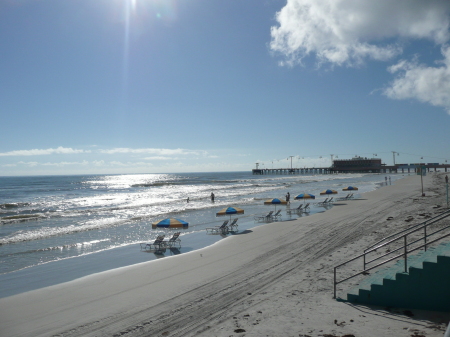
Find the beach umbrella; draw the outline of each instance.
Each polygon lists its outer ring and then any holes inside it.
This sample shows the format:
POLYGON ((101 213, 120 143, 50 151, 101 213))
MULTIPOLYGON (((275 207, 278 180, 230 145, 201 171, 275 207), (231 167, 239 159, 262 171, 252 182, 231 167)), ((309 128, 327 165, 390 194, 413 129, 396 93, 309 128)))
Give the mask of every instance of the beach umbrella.
POLYGON ((351 191, 358 190, 358 188, 353 186, 349 186, 345 188, 343 188, 343 191, 351 191))
POLYGON ((298 195, 293 199, 297 200, 302 199, 315 199, 315 196, 311 194, 305 193, 303 193, 298 195))
POLYGON ((305 203, 305 199, 315 199, 315 196, 311 194, 305 193, 303 193, 298 195, 293 199, 298 200, 299 200, 303 199, 305 203))
POLYGON ((231 221, 231 216, 235 214, 244 214, 244 210, 240 208, 234 207, 228 207, 226 208, 225 208, 216 213, 216 216, 225 216, 229 215, 231 221))
POLYGON ((173 218, 169 218, 167 219, 159 220, 159 221, 152 223, 152 228, 188 228, 189 223, 182 220, 173 218))
POLYGON ((326 190, 325 190, 321 192, 320 191, 320 195, 326 195, 335 194, 339 193, 335 190, 328 189, 326 190))
POLYGON ((275 212, 276 210, 276 206, 279 205, 287 205, 287 201, 283 199, 275 198, 264 201, 265 206, 266 205, 275 205, 275 212))

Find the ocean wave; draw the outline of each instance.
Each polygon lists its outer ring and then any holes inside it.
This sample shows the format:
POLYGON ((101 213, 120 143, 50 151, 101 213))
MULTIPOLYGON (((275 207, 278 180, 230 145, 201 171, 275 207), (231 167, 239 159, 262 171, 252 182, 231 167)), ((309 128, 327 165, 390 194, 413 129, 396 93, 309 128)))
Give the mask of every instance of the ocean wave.
POLYGON ((83 246, 87 247, 92 246, 92 245, 97 243, 111 241, 110 237, 109 238, 101 239, 77 243, 67 244, 42 248, 32 249, 17 252, 13 253, 8 252, 7 254, 0 254, 0 257, 5 255, 10 256, 14 255, 18 256, 21 255, 32 254, 40 252, 51 251, 60 251, 65 249, 69 249, 77 247, 83 247, 83 246))
POLYGON ((185 185, 185 183, 179 182, 155 182, 153 183, 144 183, 134 184, 130 186, 133 187, 156 187, 162 186, 181 185, 185 185))
POLYGON ((229 180, 219 180, 209 179, 211 180, 201 179, 197 180, 191 179, 185 179, 187 180, 173 181, 161 181, 145 183, 140 183, 131 185, 131 187, 149 187, 170 186, 174 185, 178 186, 182 185, 185 186, 196 185, 196 186, 200 185, 204 185, 209 188, 213 185, 222 184, 236 184, 244 182, 249 182, 253 181, 249 179, 241 180, 235 180, 237 179, 229 180))
POLYGON ((22 214, 9 216, 5 216, 0 218, 0 224, 6 224, 18 222, 28 221, 41 219, 46 217, 46 216, 40 213, 35 213, 33 214, 22 214))
POLYGON ((30 205, 30 203, 6 203, 4 204, 0 204, 0 209, 13 209, 22 207, 30 205))
POLYGON ((115 226, 125 223, 128 220, 119 220, 116 218, 104 218, 97 220, 92 220, 80 225, 72 225, 61 227, 43 227, 37 230, 29 231, 23 231, 17 232, 7 237, 0 239, 0 245, 10 244, 19 242, 37 240, 44 239, 55 236, 64 235, 93 230, 115 226))

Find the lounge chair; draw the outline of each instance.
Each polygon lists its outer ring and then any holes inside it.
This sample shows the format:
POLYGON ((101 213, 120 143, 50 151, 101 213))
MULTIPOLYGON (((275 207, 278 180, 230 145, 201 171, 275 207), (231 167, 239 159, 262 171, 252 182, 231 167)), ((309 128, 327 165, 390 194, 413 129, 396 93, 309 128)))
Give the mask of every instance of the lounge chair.
POLYGON ((212 234, 224 234, 228 233, 228 224, 229 220, 226 220, 221 226, 217 226, 208 228, 206 228, 207 233, 212 234))
POLYGON ((281 210, 279 210, 272 216, 272 220, 276 221, 281 220, 281 210))
POLYGON ((327 204, 331 204, 333 201, 333 197, 331 197, 327 202, 327 204))
POLYGON ((238 225, 237 224, 238 218, 236 218, 228 225, 229 231, 236 231, 238 229, 238 225))
POLYGON ((164 248, 164 243, 163 243, 165 236, 166 235, 159 235, 155 240, 153 243, 142 243, 140 244, 141 248, 141 250, 160 250, 164 248))
POLYGON ((293 209, 287 209, 286 211, 288 214, 292 214, 290 213, 294 212, 298 213, 303 212, 303 204, 300 204, 297 208, 293 209))
POLYGON ((303 213, 307 213, 310 212, 310 203, 306 203, 308 204, 305 204, 302 210, 303 213))
POLYGON ((163 241, 162 246, 163 244, 164 248, 171 248, 175 246, 176 244, 180 249, 181 247, 181 241, 179 238, 181 232, 177 232, 173 234, 173 235, 169 240, 163 241))
POLYGON ((326 198, 325 200, 321 202, 317 202, 316 205, 321 206, 326 206, 328 202, 329 198, 326 198))
POLYGON ((272 219, 272 215, 274 211, 270 211, 269 213, 264 216, 255 216, 254 219, 256 221, 268 221, 272 219))
POLYGON ((344 201, 349 199, 351 195, 350 193, 348 194, 347 195, 347 196, 338 198, 335 200, 340 201, 344 201))

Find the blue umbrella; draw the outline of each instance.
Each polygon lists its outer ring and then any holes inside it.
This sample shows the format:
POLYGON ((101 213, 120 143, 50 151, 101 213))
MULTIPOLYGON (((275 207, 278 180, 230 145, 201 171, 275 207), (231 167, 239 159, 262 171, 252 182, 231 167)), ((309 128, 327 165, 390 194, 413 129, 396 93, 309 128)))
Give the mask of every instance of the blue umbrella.
POLYGON ((320 191, 320 195, 324 195, 335 194, 339 193, 335 190, 328 189, 326 190, 325 190, 321 192, 320 191))
POLYGON ((240 208, 234 207, 227 207, 229 208, 225 208, 216 213, 216 216, 222 216, 229 215, 231 221, 231 215, 236 214, 244 214, 244 210, 240 208))
POLYGON ((182 220, 177 219, 173 218, 170 218, 162 220, 152 223, 152 228, 188 228, 189 223, 182 220))
POLYGON ((227 207, 229 208, 225 208, 220 211, 216 213, 216 216, 230 215, 235 214, 244 214, 244 210, 240 208, 234 207, 227 207))
POLYGON ((287 205, 287 201, 283 199, 275 198, 267 200, 263 203, 266 205, 275 205, 275 211, 276 209, 276 205, 287 205))
POLYGON ((301 193, 303 194, 300 194, 294 198, 295 200, 302 199, 315 199, 315 196, 311 194, 305 193, 301 193))
POLYGON ((348 186, 347 188, 343 188, 343 191, 347 191, 358 190, 358 188, 353 186, 348 186))
POLYGON ((305 203, 305 199, 315 199, 315 196, 311 194, 305 193, 304 193, 297 195, 294 199, 296 200, 303 199, 305 203))

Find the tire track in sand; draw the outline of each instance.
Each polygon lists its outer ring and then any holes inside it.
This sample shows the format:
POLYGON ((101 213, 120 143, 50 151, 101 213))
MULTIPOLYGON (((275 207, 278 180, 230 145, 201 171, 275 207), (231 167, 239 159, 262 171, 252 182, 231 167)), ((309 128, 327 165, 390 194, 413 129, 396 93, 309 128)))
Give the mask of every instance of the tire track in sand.
MULTIPOLYGON (((209 330, 209 326, 219 324, 246 310, 277 295, 273 293, 266 296, 263 293, 287 277, 306 270, 310 265, 345 245, 371 232, 386 211, 397 206, 393 201, 398 200, 398 195, 369 205, 370 209, 378 209, 377 215, 369 218, 362 212, 353 215, 352 220, 343 216, 335 218, 330 226, 330 220, 314 221, 315 216, 307 217, 288 233, 275 240, 274 246, 250 262, 243 265, 231 273, 201 285, 185 293, 157 305, 126 313, 116 315, 64 332, 58 336, 173 336, 195 336, 209 330), (306 232, 304 226, 311 226, 306 232), (367 225, 368 221, 372 221, 372 225, 367 225)), ((341 261, 326 261, 320 271, 314 271, 316 278, 326 273, 332 274, 332 267, 341 261)), ((332 283, 330 283, 330 297, 332 289, 332 283)))

